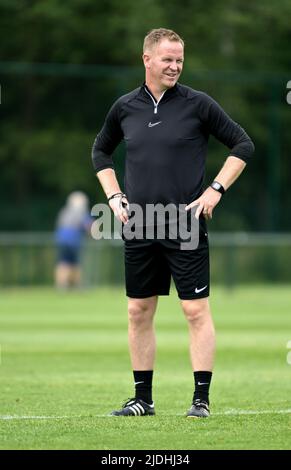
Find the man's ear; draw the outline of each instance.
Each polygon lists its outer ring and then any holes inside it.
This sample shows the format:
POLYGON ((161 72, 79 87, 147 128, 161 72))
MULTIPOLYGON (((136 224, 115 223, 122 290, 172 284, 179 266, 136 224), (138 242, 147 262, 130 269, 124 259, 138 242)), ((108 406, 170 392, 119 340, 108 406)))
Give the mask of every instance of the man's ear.
POLYGON ((150 68, 150 55, 146 53, 145 53, 142 55, 143 61, 145 68, 150 68))

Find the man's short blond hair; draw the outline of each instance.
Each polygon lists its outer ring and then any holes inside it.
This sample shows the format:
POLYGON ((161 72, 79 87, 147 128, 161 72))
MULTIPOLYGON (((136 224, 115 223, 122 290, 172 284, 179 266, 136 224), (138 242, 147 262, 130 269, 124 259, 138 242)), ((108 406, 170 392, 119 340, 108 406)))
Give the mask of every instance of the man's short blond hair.
POLYGON ((143 52, 144 52, 151 49, 164 39, 168 39, 169 41, 173 41, 180 42, 184 48, 184 42, 182 38, 176 33, 172 30, 167 29, 163 28, 159 28, 157 29, 153 29, 146 34, 144 41, 143 48, 143 52))

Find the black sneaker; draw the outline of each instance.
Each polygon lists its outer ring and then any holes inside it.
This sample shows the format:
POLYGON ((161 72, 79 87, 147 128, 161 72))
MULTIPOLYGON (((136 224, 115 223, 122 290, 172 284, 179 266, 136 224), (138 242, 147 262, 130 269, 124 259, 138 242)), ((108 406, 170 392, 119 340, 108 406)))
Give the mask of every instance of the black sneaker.
POLYGON ((153 402, 151 405, 147 403, 140 399, 132 398, 127 401, 122 405, 122 409, 120 410, 115 410, 110 413, 111 416, 138 416, 155 415, 154 404, 153 402))
POLYGON ((205 401, 199 400, 201 399, 196 399, 187 413, 187 417, 196 418, 205 418, 210 416, 209 404, 205 401))

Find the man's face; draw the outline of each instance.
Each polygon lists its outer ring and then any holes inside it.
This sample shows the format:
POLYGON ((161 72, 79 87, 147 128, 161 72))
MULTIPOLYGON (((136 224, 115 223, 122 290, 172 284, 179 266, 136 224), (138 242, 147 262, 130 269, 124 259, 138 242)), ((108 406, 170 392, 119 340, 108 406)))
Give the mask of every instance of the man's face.
POLYGON ((146 68, 146 79, 148 83, 162 89, 167 89, 173 87, 179 79, 183 67, 184 53, 183 47, 181 43, 177 41, 169 41, 168 39, 164 39, 150 50, 145 52, 143 56, 145 68, 146 68))

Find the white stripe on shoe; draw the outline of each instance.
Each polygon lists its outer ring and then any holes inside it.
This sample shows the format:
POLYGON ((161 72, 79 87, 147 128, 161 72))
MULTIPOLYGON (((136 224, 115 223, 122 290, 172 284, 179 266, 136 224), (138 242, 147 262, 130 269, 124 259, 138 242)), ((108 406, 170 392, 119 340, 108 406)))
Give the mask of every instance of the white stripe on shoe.
POLYGON ((140 411, 140 414, 143 415, 145 414, 145 410, 141 404, 140 403, 136 403, 135 407, 136 406, 140 411))
POLYGON ((130 406, 129 409, 133 412, 136 417, 138 413, 137 412, 135 408, 134 409, 134 405, 132 406, 130 406))

